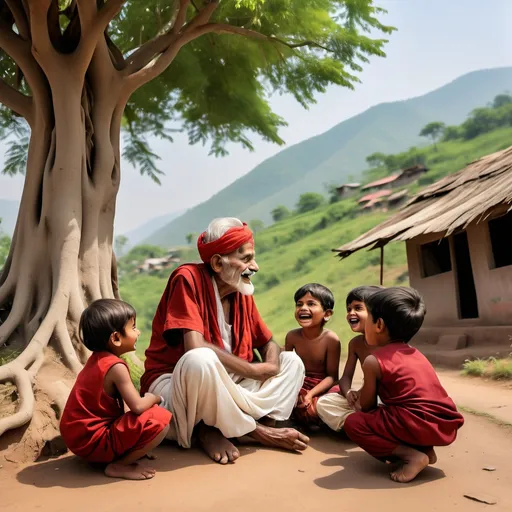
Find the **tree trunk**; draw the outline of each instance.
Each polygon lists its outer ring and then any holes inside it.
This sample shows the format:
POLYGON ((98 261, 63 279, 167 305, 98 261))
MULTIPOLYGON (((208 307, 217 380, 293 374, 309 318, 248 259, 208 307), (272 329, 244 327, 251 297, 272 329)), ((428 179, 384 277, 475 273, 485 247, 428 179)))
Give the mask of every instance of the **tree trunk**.
POLYGON ((0 391, 3 397, 0 409, 0 435, 9 430, 25 425, 33 412, 34 416, 28 428, 3 437, 0 449, 7 449, 7 459, 22 461, 35 459, 55 441, 62 447, 58 439, 58 420, 74 377, 88 357, 88 351, 79 340, 78 325, 81 312, 93 299, 118 297, 115 259, 112 249, 114 212, 119 183, 119 142, 120 130, 119 99, 114 91, 105 94, 91 86, 89 79, 75 89, 64 71, 52 88, 50 108, 38 110, 31 131, 25 184, 10 254, 0 278, 0 308, 8 312, 0 326, 0 356, 8 350, 20 355, 0 368, 0 391), (14 452, 7 447, 15 441, 14 452))

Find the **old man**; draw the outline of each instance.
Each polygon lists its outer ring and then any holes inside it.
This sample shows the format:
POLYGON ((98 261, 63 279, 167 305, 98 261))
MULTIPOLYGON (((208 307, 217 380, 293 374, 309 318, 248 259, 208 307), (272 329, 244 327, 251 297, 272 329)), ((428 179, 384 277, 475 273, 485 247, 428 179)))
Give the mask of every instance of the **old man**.
POLYGON ((194 433, 204 450, 213 460, 222 464, 235 461, 241 453, 229 440, 246 436, 264 445, 293 450, 305 450, 310 439, 291 428, 275 429, 272 422, 289 419, 303 381, 305 372, 303 363, 294 352, 281 352, 259 314, 252 296, 254 289, 251 278, 257 270, 253 236, 247 225, 234 218, 220 218, 211 222, 206 231, 198 237, 198 250, 203 263, 181 265, 170 277, 154 318, 151 341, 146 353, 145 372, 141 381, 141 392, 149 392, 163 396, 163 405, 174 414, 168 436, 185 448, 190 448, 194 433), (253 349, 258 349, 263 362, 253 362, 253 349))

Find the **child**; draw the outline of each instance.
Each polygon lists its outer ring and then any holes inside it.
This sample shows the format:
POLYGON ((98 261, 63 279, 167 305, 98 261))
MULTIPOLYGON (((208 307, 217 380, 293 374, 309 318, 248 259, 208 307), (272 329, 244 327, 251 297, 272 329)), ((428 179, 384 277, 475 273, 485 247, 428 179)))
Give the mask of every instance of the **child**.
POLYGON ((390 461, 398 460, 398 464, 390 475, 395 482, 410 482, 429 464, 435 463, 437 459, 433 446, 447 446, 455 440, 458 429, 463 425, 464 420, 440 383, 435 371, 424 355, 407 343, 417 333, 423 322, 425 311, 423 300, 416 290, 403 287, 395 287, 378 291, 366 299, 368 314, 365 330, 366 343, 376 348, 363 364, 364 383, 359 396, 361 412, 356 412, 347 417, 344 428, 348 437, 370 454, 381 460, 390 461), (377 393, 385 406, 377 407, 377 393))
POLYGON ((139 480, 153 478, 155 469, 139 465, 137 461, 146 455, 163 440, 169 428, 172 413, 156 405, 161 402, 161 397, 146 393, 142 399, 131 381, 127 365, 118 356, 134 350, 140 333, 135 324, 136 313, 132 306, 120 300, 103 299, 93 302, 83 313, 79 323, 84 345, 93 353, 80 373, 67 401, 61 420, 60 428, 63 439, 72 452, 90 462, 107 464, 105 474, 111 477, 139 480), (124 413, 124 401, 131 411, 124 413))
POLYGON ((352 331, 359 334, 350 341, 348 347, 348 355, 342 377, 339 383, 340 390, 339 394, 328 394, 319 399, 317 405, 317 413, 321 420, 333 430, 338 431, 342 429, 347 416, 356 410, 356 406, 359 395, 358 391, 352 388, 352 382, 358 360, 362 366, 365 359, 373 350, 366 342, 364 336, 365 325, 367 317, 367 311, 364 301, 368 296, 383 288, 379 286, 360 286, 350 291, 346 299, 347 314, 346 318, 352 331))
POLYGON ((333 314, 334 300, 332 292, 322 285, 313 283, 301 287, 295 294, 295 317, 301 328, 290 331, 287 335, 285 342, 285 350, 290 351, 294 350, 304 363, 306 371, 306 375, 294 413, 295 419, 304 424, 310 426, 321 423, 316 413, 316 404, 318 397, 328 392, 337 392, 338 388, 331 389, 336 383, 338 379, 339 362, 341 349, 339 340, 335 333, 323 327, 333 314))

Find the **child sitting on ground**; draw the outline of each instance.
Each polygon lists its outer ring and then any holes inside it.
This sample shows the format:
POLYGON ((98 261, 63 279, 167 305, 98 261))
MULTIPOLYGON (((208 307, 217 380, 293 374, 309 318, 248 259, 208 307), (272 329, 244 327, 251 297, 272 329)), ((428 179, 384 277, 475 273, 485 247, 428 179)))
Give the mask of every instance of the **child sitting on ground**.
POLYGON ((346 319, 353 332, 359 334, 350 341, 348 347, 348 354, 343 373, 339 383, 340 392, 336 394, 332 393, 320 397, 316 405, 317 413, 320 419, 333 430, 340 431, 343 427, 346 417, 356 410, 356 406, 359 396, 359 391, 352 388, 352 383, 358 360, 362 366, 367 356, 372 352, 373 348, 366 343, 364 333, 367 316, 367 311, 364 300, 377 291, 383 288, 379 286, 360 286, 351 290, 347 296, 346 300, 347 314, 346 319))
POLYGON ((332 331, 323 328, 332 315, 334 306, 334 298, 332 293, 327 287, 314 283, 302 286, 294 295, 295 306, 295 317, 301 328, 290 331, 287 335, 285 342, 285 350, 290 351, 294 350, 304 363, 306 375, 293 416, 299 422, 307 426, 312 426, 321 423, 316 413, 316 404, 318 397, 326 393, 337 392, 339 388, 334 387, 338 379, 339 363, 341 347, 337 335, 332 331))
POLYGON ((368 314, 365 330, 365 337, 368 344, 376 349, 363 362, 364 383, 359 396, 361 411, 353 413, 346 418, 344 429, 348 437, 371 455, 383 461, 398 462, 390 475, 395 482, 410 482, 429 464, 435 463, 437 459, 433 446, 445 446, 454 442, 458 430, 465 422, 442 386, 434 369, 422 353, 407 343, 417 333, 423 322, 425 311, 423 300, 416 290, 402 286, 380 290, 366 299, 368 314), (377 393, 385 406, 377 407, 377 393))
POLYGON ((136 313, 132 306, 120 300, 102 299, 94 302, 83 312, 80 322, 80 330, 84 345, 93 352, 79 375, 67 401, 60 424, 61 434, 69 450, 91 463, 106 463, 105 474, 111 477, 139 480, 153 478, 155 469, 141 465, 136 462, 147 454, 163 440, 169 428, 172 413, 156 405, 161 402, 161 397, 148 393, 142 398, 133 385, 127 365, 119 356, 134 350, 140 333, 135 324, 136 313), (130 410, 124 413, 124 402, 130 410))

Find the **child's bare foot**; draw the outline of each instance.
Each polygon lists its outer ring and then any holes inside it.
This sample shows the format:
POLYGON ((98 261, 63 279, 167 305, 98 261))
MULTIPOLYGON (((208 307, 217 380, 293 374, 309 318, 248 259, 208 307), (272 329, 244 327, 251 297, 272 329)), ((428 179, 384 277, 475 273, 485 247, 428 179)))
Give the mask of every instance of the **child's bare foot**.
POLYGON ((401 459, 402 463, 390 473, 390 476, 393 481, 401 483, 406 483, 412 481, 423 469, 429 465, 429 456, 426 454, 409 447, 400 446, 392 453, 401 459))
POLYGON ((145 480, 153 478, 156 472, 153 468, 142 465, 138 463, 127 464, 115 463, 110 463, 105 469, 105 475, 114 478, 121 478, 131 480, 145 480))
POLYGON ((197 428, 198 436, 199 441, 203 449, 211 459, 223 465, 234 462, 239 458, 240 454, 238 450, 229 440, 225 438, 219 430, 201 423, 197 428))
POLYGON ((144 457, 148 459, 149 460, 156 460, 157 458, 157 456, 152 452, 148 452, 144 457))
POLYGON ((436 464, 437 460, 437 455, 433 447, 428 449, 423 452, 428 456, 429 460, 429 465, 431 465, 436 464))

